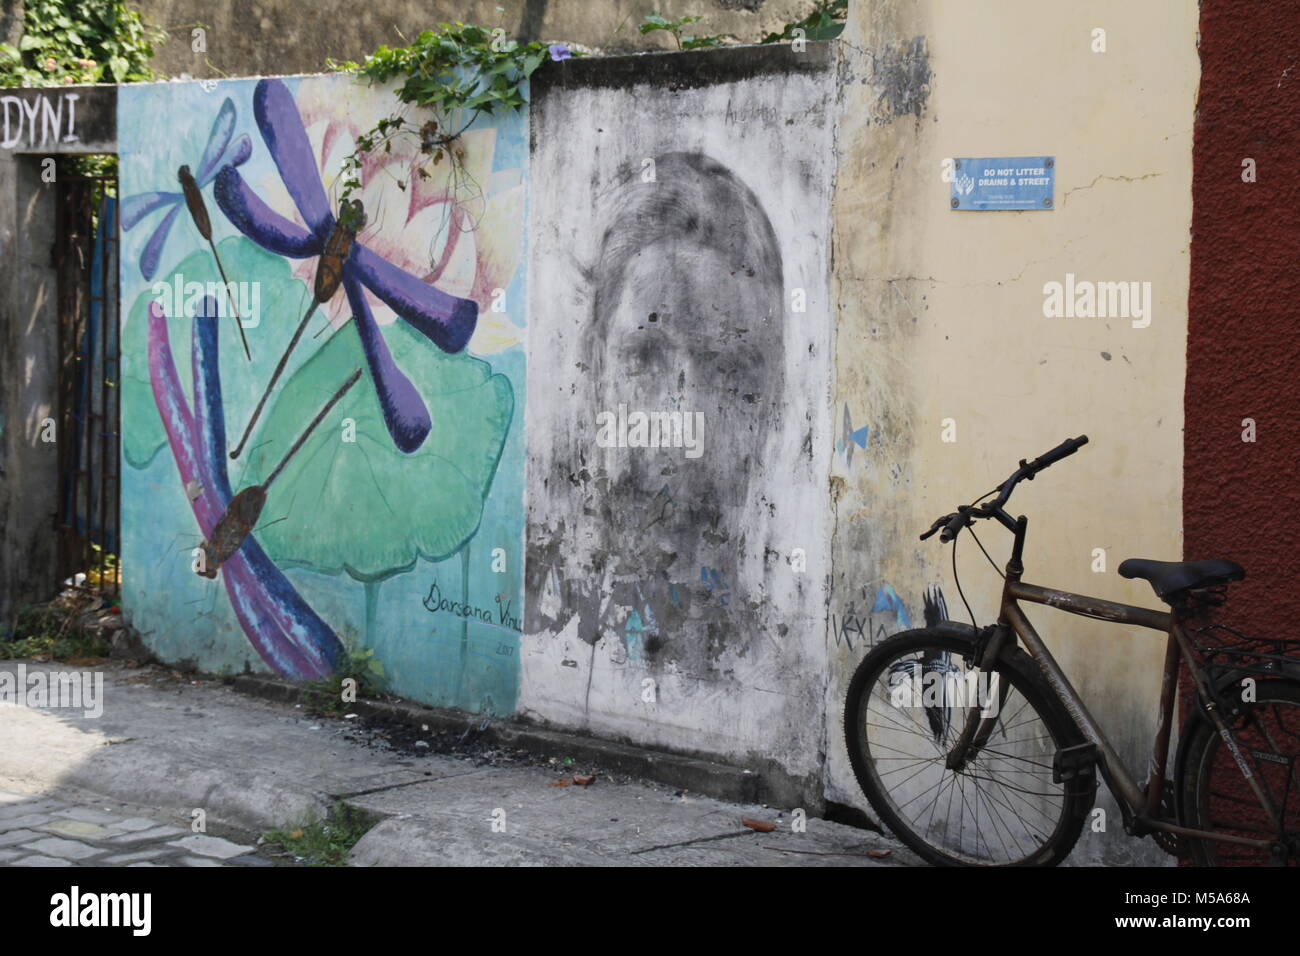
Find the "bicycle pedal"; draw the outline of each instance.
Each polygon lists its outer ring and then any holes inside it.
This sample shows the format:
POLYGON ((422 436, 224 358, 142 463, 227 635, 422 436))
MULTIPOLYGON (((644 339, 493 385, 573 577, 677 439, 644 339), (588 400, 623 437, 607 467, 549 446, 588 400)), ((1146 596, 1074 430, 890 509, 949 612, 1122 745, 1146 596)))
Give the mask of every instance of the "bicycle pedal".
POLYGON ((1098 759, 1096 743, 1088 742, 1059 749, 1053 760, 1053 783, 1059 783, 1077 780, 1095 780, 1098 759))

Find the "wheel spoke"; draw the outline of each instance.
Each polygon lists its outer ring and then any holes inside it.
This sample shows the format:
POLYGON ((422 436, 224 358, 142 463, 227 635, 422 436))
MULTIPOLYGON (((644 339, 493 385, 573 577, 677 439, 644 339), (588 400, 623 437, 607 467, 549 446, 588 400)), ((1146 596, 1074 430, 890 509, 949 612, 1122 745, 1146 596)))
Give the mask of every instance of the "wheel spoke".
POLYGON ((871 790, 915 839, 953 861, 990 864, 1015 863, 1034 858, 1060 833, 1072 802, 1062 786, 1050 780, 1057 741, 1039 709, 1042 691, 1023 686, 1025 678, 1006 668, 995 671, 999 693, 1005 695, 984 746, 972 748, 958 771, 945 766, 949 752, 973 715, 980 715, 988 700, 970 700, 967 690, 983 685, 985 675, 968 666, 964 656, 953 648, 912 645, 877 663, 858 700, 856 732, 861 742, 860 755, 870 769, 871 790), (914 682, 898 704, 899 681, 914 682))

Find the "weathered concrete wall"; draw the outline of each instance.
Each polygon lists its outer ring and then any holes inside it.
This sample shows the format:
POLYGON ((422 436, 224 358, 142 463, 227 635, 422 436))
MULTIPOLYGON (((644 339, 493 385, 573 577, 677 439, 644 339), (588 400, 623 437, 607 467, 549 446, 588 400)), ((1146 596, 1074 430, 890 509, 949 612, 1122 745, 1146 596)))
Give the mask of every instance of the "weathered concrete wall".
MULTIPOLYGON (((831 677, 826 708, 831 739, 828 796, 861 805, 839 732, 846 681, 874 638, 933 613, 934 586, 943 588, 949 618, 963 619, 945 546, 915 538, 935 518, 991 488, 1027 458, 1085 432, 1093 443, 1016 493, 1012 513, 1030 516, 1026 580, 1131 603, 1156 604, 1148 584, 1120 579, 1113 570, 1124 556, 1176 559, 1181 553, 1182 436, 1190 207, 1190 141, 1197 82, 1195 2, 1051 7, 1020 0, 980 6, 978 14, 952 19, 948 3, 881 0, 854 6, 844 39, 834 227, 836 324, 834 407, 835 420, 870 429, 864 448, 848 441, 832 467, 835 533, 829 634, 831 677), (953 212, 941 173, 945 157, 1056 155, 1055 211, 953 212), (1044 318, 1044 285, 1070 273, 1087 280, 1151 282, 1151 324, 1137 329, 1129 319, 1044 318), (1107 52, 1093 52, 1093 29, 1106 29, 1107 52), (1094 573, 1094 548, 1105 551, 1105 573, 1094 573), (943 441, 945 419, 953 419, 956 441, 943 441)), ((1158 690, 1164 640, 1153 632, 1107 626, 1032 607, 1027 612, 1141 781, 1158 690)), ((1000 583, 972 541, 963 540, 957 561, 965 591, 981 624, 994 619, 1000 583)), ((1132 852, 1107 797, 1108 833, 1084 832, 1076 859, 1122 861, 1132 852)), ((982 538, 1001 564, 1010 549, 1005 532, 982 524, 982 538)))
POLYGON ((531 177, 540 185, 530 203, 530 378, 535 384, 528 407, 529 459, 527 600, 520 710, 532 718, 645 744, 724 757, 765 773, 773 793, 801 802, 818 791, 825 650, 821 635, 826 572, 829 360, 828 264, 832 81, 829 48, 814 45, 801 54, 778 48, 567 62, 534 82, 531 177), (637 415, 683 415, 685 436, 637 436, 637 415))
POLYGON ((56 585, 55 521, 58 509, 58 433, 44 426, 58 418, 58 350, 57 275, 53 265, 58 185, 44 159, 54 155, 111 152, 115 147, 115 87, 71 87, 54 90, 4 90, 0 96, 0 263, 0 410, 0 633, 10 625, 14 613, 26 604, 47 600, 56 585))
POLYGON ((327 58, 359 60, 382 44, 398 45, 440 22, 462 21, 498 29, 522 41, 568 41, 611 53, 672 48, 674 42, 666 32, 641 35, 636 29, 645 15, 657 13, 669 18, 695 14, 705 18, 684 32, 697 35, 729 34, 749 43, 809 14, 812 0, 490 0, 372 0, 361 5, 340 0, 319 0, 306 6, 301 0, 247 0, 213 3, 209 0, 142 0, 136 5, 152 22, 168 28, 170 36, 155 50, 154 68, 168 75, 202 77, 306 73, 324 70, 327 58), (197 51, 193 29, 203 26, 205 50, 197 51))
POLYGON ((55 581, 55 517, 57 510, 58 442, 43 441, 44 423, 58 419, 57 284, 52 262, 55 218, 54 186, 41 183, 38 157, 5 155, 0 158, 0 215, 5 220, 0 232, 0 257, 6 263, 0 331, 3 337, 0 379, 0 633, 11 625, 13 614, 27 604, 47 599, 55 581))
POLYGON ((397 106, 393 93, 335 76, 139 85, 121 90, 123 530, 124 604, 132 622, 165 660, 189 660, 210 672, 267 670, 296 679, 320 678, 342 665, 348 652, 372 652, 393 692, 429 703, 500 714, 514 710, 523 580, 524 226, 526 118, 515 114, 480 123, 462 137, 457 159, 434 164, 411 135, 366 162, 357 194, 369 219, 339 264, 343 279, 304 327, 324 250, 334 231, 341 165, 358 137, 397 106), (213 540, 234 494, 268 483, 317 415, 324 416, 266 491, 264 510, 242 522, 252 532, 218 570, 199 546, 213 540), (182 165, 189 167, 208 211, 216 250, 203 240, 177 183, 182 165), (207 285, 220 282, 219 267, 237 288, 228 300, 207 285), (334 406, 326 404, 354 373, 361 376, 334 406), (284 374, 275 382, 272 371, 287 353, 284 374))

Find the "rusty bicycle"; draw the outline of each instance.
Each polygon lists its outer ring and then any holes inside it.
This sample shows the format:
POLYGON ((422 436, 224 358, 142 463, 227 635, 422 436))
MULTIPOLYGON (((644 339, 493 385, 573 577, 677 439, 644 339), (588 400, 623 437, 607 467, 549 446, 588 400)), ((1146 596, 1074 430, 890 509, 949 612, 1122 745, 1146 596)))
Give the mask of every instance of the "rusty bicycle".
POLYGON ((845 704, 844 733, 854 773, 872 807, 895 835, 928 862, 943 865, 1057 865, 1070 855, 1093 808, 1100 776, 1116 799, 1127 834, 1152 837, 1163 850, 1203 865, 1300 865, 1300 660, 1295 643, 1251 637, 1209 620, 1209 610, 1224 603, 1227 585, 1246 576, 1239 564, 1223 559, 1183 562, 1128 559, 1118 566, 1120 576, 1147 580, 1168 611, 1158 611, 1040 586, 1023 581, 1027 517, 1011 518, 1004 508, 1016 485, 1080 449, 1089 439, 1081 435, 1020 466, 1001 486, 935 521, 922 540, 939 531, 942 542, 953 542, 978 519, 994 519, 1014 535, 996 623, 983 628, 948 621, 895 635, 874 646, 855 671, 845 704), (1146 782, 1138 784, 1020 606, 1024 601, 1085 617, 1164 632, 1166 647, 1158 717, 1146 782), (1172 768, 1168 764, 1181 666, 1185 665, 1191 688, 1172 768))

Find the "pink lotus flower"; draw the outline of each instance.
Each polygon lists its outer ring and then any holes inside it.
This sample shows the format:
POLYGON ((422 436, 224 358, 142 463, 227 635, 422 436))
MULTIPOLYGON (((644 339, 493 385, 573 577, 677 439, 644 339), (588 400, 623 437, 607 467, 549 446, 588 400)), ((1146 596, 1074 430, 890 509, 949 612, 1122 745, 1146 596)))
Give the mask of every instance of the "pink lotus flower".
MULTIPOLYGON (((521 169, 493 171, 496 129, 470 127, 455 144, 457 160, 443 159, 434 165, 432 156, 421 152, 417 136, 401 134, 364 157, 358 176, 362 187, 354 196, 363 202, 369 224, 357 239, 395 266, 451 295, 474 300, 479 307, 479 323, 467 348, 478 355, 499 351, 519 341, 519 331, 505 313, 493 311, 494 300, 509 284, 520 262, 524 222, 524 189, 521 169)), ((356 138, 369 132, 379 118, 390 115, 395 99, 389 87, 366 87, 341 77, 346 93, 326 83, 304 84, 295 99, 324 185, 335 203, 342 186, 340 174, 344 159, 354 151, 356 138)), ((257 182, 258 195, 275 211, 297 223, 306 225, 279 177, 257 182)), ((344 324, 352 314, 346 296, 338 295, 322 308, 334 327, 344 324)), ((367 296, 379 326, 391 324, 398 316, 375 296, 367 296)), ((297 260, 293 271, 310 287, 314 279, 315 260, 297 260)), ((432 111, 409 108, 405 118, 417 126, 433 115, 432 111)))

